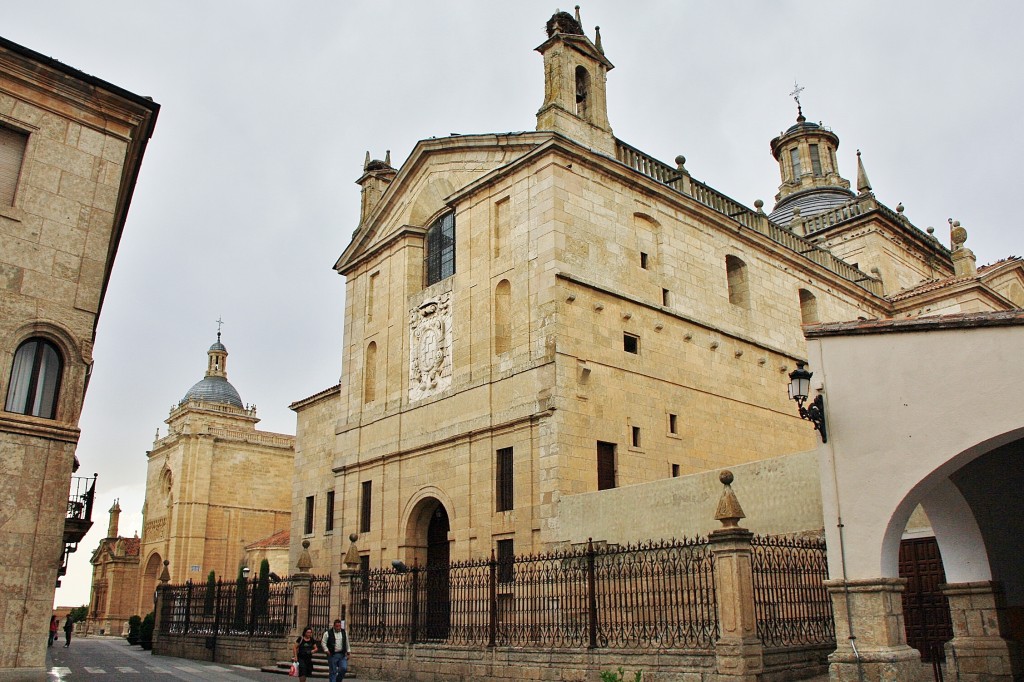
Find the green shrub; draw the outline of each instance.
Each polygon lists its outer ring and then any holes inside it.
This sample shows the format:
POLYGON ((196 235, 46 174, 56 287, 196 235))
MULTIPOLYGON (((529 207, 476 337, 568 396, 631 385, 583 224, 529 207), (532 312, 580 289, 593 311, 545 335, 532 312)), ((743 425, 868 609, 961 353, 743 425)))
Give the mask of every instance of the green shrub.
MULTIPOLYGON (((617 671, 601 671, 601 678, 602 682, 625 682, 625 674, 623 668, 619 667, 617 671)), ((642 682, 642 671, 636 671, 633 678, 634 682, 642 682)))
POLYGON ((217 587, 215 571, 211 570, 208 575, 204 600, 204 615, 209 616, 214 614, 215 606, 215 602, 217 587))
POLYGON ((128 632, 126 638, 130 646, 131 645, 135 645, 139 643, 140 639, 140 634, 142 622, 142 618, 137 615, 132 615, 128 621, 128 632))
POLYGON ((148 650, 152 649, 153 643, 153 634, 155 622, 155 614, 151 611, 142 619, 140 627, 139 643, 143 649, 148 650))

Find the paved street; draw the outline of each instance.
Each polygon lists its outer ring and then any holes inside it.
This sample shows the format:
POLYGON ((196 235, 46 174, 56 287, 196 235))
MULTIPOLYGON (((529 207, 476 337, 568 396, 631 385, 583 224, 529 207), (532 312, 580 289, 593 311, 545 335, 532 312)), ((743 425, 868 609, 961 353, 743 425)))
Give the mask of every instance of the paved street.
POLYGON ((123 638, 90 636, 86 638, 74 638, 69 648, 64 648, 61 640, 48 650, 47 658, 48 680, 129 679, 137 682, 181 680, 211 682, 238 682, 254 680, 285 682, 289 677, 261 672, 255 668, 213 663, 153 655, 137 646, 129 646, 123 638))

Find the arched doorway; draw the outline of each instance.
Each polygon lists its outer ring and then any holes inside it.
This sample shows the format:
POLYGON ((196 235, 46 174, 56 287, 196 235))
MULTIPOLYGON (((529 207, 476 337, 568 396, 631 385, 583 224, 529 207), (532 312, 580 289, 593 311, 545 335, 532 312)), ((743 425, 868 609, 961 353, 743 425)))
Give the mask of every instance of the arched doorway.
POLYGON ((436 640, 446 640, 449 634, 451 617, 450 598, 450 546, 448 536, 450 529, 449 517, 446 510, 442 504, 438 503, 431 514, 427 529, 427 554, 424 579, 424 592, 425 600, 422 611, 424 619, 421 631, 425 639, 436 640))
POLYGON ((162 558, 159 553, 154 552, 149 558, 146 563, 142 579, 138 605, 139 613, 143 615, 155 609, 155 600, 156 588, 162 568, 162 558))

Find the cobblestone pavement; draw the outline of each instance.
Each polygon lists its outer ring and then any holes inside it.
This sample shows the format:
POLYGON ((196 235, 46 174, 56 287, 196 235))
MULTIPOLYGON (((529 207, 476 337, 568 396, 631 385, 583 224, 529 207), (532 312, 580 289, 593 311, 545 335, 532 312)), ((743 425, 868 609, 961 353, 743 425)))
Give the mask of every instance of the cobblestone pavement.
MULTIPOLYGON (((78 682, 84 680, 124 679, 139 682, 171 682, 175 680, 186 680, 192 682, 239 682, 255 680, 286 682, 287 676, 261 672, 257 668, 153 655, 137 646, 130 646, 123 638, 90 636, 86 638, 74 638, 69 648, 64 648, 62 640, 47 650, 47 681, 78 682)), ((359 682, 375 682, 363 679, 359 682)))

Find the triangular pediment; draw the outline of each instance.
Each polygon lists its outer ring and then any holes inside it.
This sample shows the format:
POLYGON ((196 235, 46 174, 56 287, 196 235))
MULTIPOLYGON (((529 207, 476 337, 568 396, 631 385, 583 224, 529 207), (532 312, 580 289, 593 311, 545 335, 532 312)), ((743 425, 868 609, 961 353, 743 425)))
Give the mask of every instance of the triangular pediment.
POLYGON ((455 136, 420 141, 376 205, 370 210, 354 233, 352 240, 336 263, 334 268, 343 274, 366 254, 405 229, 425 229, 436 216, 449 206, 450 198, 480 178, 523 157, 549 138, 549 133, 519 133, 455 136))

